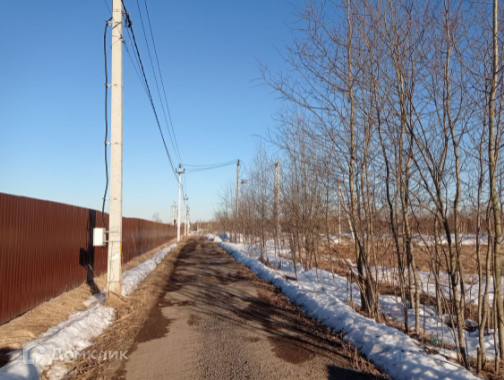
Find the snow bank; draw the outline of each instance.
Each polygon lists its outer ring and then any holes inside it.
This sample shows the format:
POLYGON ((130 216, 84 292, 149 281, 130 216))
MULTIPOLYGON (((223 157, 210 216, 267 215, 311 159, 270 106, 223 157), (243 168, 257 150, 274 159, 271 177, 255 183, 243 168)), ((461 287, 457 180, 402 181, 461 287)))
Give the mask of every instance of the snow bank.
MULTIPOLYGON (((448 345, 455 346, 455 341, 453 329, 445 324, 445 316, 439 316, 435 307, 422 304, 419 313, 421 327, 425 333, 441 342, 447 343, 448 345)), ((379 295, 379 300, 381 309, 387 316, 396 321, 404 325, 404 317, 402 309, 401 298, 390 295, 379 295)), ((465 275, 466 302, 477 305, 478 301, 478 284, 476 275, 465 275)), ((424 271, 418 271, 420 283, 420 288, 424 293, 436 297, 436 291, 434 275, 430 272, 424 271)), ((468 356, 473 359, 477 359, 477 350, 479 343, 479 330, 469 332, 464 332, 465 336, 465 342, 468 356)), ((378 266, 378 282, 398 284, 398 272, 397 268, 384 267, 378 266)), ((484 339, 487 358, 492 361, 495 356, 495 343, 492 329, 489 334, 485 333, 484 339)), ((450 282, 449 275, 445 272, 439 272, 439 278, 441 289, 447 298, 451 297, 450 290, 450 282)), ((456 351, 445 349, 441 349, 442 354, 448 357, 456 358, 456 351)), ((410 309, 408 312, 409 321, 414 321, 414 309, 410 309)), ((491 290, 489 294, 490 303, 493 303, 494 292, 491 290)), ((349 262, 351 268, 356 270, 356 264, 349 262)), ((371 273, 375 277, 375 267, 371 267, 371 273)), ((490 285, 493 290, 493 279, 490 277, 490 285)), ((485 280, 482 285, 485 286, 485 280)))
MULTIPOLYGON (((417 235, 413 237, 413 243, 419 246, 431 247, 435 245, 435 240, 433 236, 427 235, 417 235)), ((473 234, 467 235, 460 235, 460 244, 463 245, 472 246, 476 245, 476 238, 477 236, 473 234)), ((448 245, 448 241, 446 235, 441 234, 438 238, 438 243, 442 245, 448 245)), ((480 235, 480 244, 484 245, 488 244, 488 235, 480 235)), ((455 234, 450 234, 451 241, 455 242, 455 234)))
MULTIPOLYGON (((346 279, 340 278, 333 282, 332 277, 326 278, 330 273, 312 270, 308 271, 298 268, 298 281, 289 281, 280 274, 286 271, 276 271, 262 264, 254 250, 242 244, 220 243, 219 245, 231 254, 237 261, 245 264, 262 278, 281 288, 283 293, 292 301, 298 304, 311 316, 344 335, 344 339, 356 347, 370 360, 394 379, 415 379, 432 380, 437 379, 474 380, 479 378, 458 364, 449 361, 441 355, 430 355, 416 342, 404 333, 394 328, 362 316, 345 303, 348 286, 346 279), (253 254, 251 258, 245 252, 253 254)), ((284 263, 280 261, 278 266, 284 269, 284 263)), ((293 270, 287 262, 287 272, 293 270)), ((355 289, 349 290, 352 294, 355 289)))
POLYGON ((129 295, 133 290, 135 290, 139 283, 145 279, 156 267, 159 263, 163 260, 170 250, 176 246, 176 243, 169 246, 156 253, 152 258, 145 261, 133 268, 127 271, 123 275, 122 295, 125 296, 129 295))
MULTIPOLYGON (((90 341, 92 338, 102 333, 106 328, 112 324, 115 316, 115 312, 113 308, 102 305, 96 305, 87 310, 74 313, 65 321, 49 329, 38 337, 27 344, 21 349, 12 352, 9 363, 0 369, 0 379, 20 379, 37 380, 44 369, 46 369, 56 362, 65 357, 70 358, 77 353, 92 345, 90 341)), ((65 374, 59 373, 57 378, 61 378, 65 374)))
POLYGON ((207 234, 206 237, 208 240, 218 243, 222 242, 222 239, 220 237, 213 234, 207 234))
MULTIPOLYGON (((479 286, 477 274, 467 274, 464 276, 465 284, 464 283, 466 297, 465 299, 466 303, 470 303, 476 305, 478 304, 478 292, 479 286)), ((417 271, 419 277, 421 291, 434 297, 436 296, 436 286, 435 277, 433 273, 429 271, 417 271)), ((385 282, 399 284, 398 269, 393 267, 392 267, 378 266, 378 280, 381 282, 385 282)), ((439 274, 439 283, 444 294, 448 299, 451 295, 450 286, 451 279, 448 273, 441 271, 439 274)), ((489 303, 492 304, 494 295, 494 285, 493 278, 489 277, 489 303)), ((371 273, 375 278, 375 267, 371 265, 371 273)), ((483 293, 486 286, 486 279, 483 279, 483 293)), ((502 288, 504 291, 504 275, 502 278, 502 288)), ((356 269, 356 264, 351 263, 352 267, 356 269)))
MULTIPOLYGON (((37 338, 29 342, 21 349, 13 351, 10 355, 10 360, 8 364, 0 368, 0 380, 38 380, 44 370, 49 369, 48 376, 52 379, 61 379, 67 374, 65 362, 74 360, 79 353, 92 345, 91 339, 100 334, 113 323, 115 316, 115 310, 104 305, 105 298, 105 291, 88 298, 83 304, 89 309, 74 313, 68 319, 49 329, 37 338)), ((126 296, 134 290, 142 280, 149 275, 176 244, 172 244, 158 252, 150 259, 123 273, 123 284, 122 295, 126 296)))

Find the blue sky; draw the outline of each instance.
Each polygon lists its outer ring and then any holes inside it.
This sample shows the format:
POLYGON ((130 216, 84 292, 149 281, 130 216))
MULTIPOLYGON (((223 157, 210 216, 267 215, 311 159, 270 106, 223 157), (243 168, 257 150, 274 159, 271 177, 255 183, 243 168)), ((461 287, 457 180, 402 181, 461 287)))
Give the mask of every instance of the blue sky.
MULTIPOLYGON (((104 0, 72 1, 40 0, 8 2, 0 13, 2 28, 0 64, 0 123, 2 134, 0 141, 0 192, 21 195, 99 209, 104 188, 104 90, 103 33, 105 21, 110 15, 104 0)), ((252 157, 256 137, 275 125, 274 116, 281 104, 277 94, 259 80, 258 60, 264 63, 275 73, 286 67, 280 55, 292 41, 291 27, 296 27, 296 7, 302 7, 302 0, 218 1, 147 0, 172 117, 183 162, 191 164, 211 164, 238 158, 247 162, 252 157)), ((169 219, 171 203, 177 199, 177 185, 166 157, 149 103, 128 57, 124 51, 124 215, 149 219, 158 211, 164 222, 169 219)), ((235 167, 230 167, 186 175, 192 220, 211 218, 222 188, 235 178, 235 167)), ((148 60, 136 0, 126 0, 143 59, 148 60)), ((148 62, 146 68, 153 95, 158 97, 148 62)))

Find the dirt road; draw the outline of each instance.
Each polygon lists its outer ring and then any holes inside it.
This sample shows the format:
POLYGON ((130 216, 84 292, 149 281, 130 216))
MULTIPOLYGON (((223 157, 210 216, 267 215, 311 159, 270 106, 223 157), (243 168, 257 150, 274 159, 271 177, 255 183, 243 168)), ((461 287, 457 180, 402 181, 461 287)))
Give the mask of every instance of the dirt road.
POLYGON ((172 380, 203 379, 386 379, 372 365, 361 358, 338 337, 330 333, 326 328, 307 317, 272 286, 259 279, 244 266, 235 262, 232 258, 215 244, 202 238, 192 238, 183 247, 176 263, 175 271, 166 284, 165 289, 129 351, 128 359, 115 377, 122 379, 168 379, 172 380))

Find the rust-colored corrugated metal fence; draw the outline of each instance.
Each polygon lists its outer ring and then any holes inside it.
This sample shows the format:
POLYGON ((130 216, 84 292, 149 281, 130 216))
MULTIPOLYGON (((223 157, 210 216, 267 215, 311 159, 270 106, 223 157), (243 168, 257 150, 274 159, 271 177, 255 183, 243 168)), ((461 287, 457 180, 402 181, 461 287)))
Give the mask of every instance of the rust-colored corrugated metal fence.
MULTIPOLYGON (((107 268, 107 247, 93 247, 92 232, 94 227, 103 227, 102 212, 59 203, 0 193, 0 324, 34 307, 43 302, 83 283, 90 276, 103 274, 107 268)), ((176 227, 160 223, 133 218, 123 218, 123 263, 176 237, 176 227)), ((108 225, 108 213, 103 216, 108 225)))

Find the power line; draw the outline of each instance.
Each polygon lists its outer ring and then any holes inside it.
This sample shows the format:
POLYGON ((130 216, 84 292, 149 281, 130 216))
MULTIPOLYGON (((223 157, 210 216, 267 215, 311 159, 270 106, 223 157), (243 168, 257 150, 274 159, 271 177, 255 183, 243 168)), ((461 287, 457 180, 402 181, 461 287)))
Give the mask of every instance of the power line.
POLYGON ((132 24, 129 14, 123 0, 121 0, 125 11, 127 24, 127 28, 130 29, 131 33, 132 40, 138 60, 145 84, 146 89, 148 98, 150 102, 156 121, 165 150, 168 159, 172 168, 172 172, 178 182, 178 180, 175 174, 175 166, 173 162, 172 158, 169 152, 159 119, 155 106, 150 88, 145 71, 136 39, 135 33, 132 24))
MULTIPOLYGON (((180 163, 182 161, 179 155, 171 132, 169 126, 165 108, 162 97, 161 98, 161 93, 158 80, 151 53, 151 51, 147 37, 147 34, 145 28, 142 14, 140 6, 138 0, 136 0, 138 10, 145 41, 148 53, 151 68, 154 76, 154 80, 161 105, 166 125, 171 142, 180 163)), ((161 78, 161 72, 159 68, 159 61, 158 64, 158 71, 161 78)), ((153 41, 152 28, 151 30, 151 40, 153 41)), ((156 55, 157 58, 157 52, 156 55)))
POLYGON ((190 169, 191 168, 186 168, 186 173, 191 173, 203 171, 211 170, 220 168, 228 166, 235 165, 236 161, 235 161, 231 163, 230 163, 212 166, 196 168, 190 169))
MULTIPOLYGON (((206 165, 196 164, 182 164, 185 168, 185 174, 216 169, 236 164, 237 160, 230 160, 232 161, 228 161, 220 163, 206 165)), ((185 176, 183 177, 184 185, 187 191, 187 185, 186 178, 185 176)))
POLYGON ((158 70, 160 76, 166 107, 168 114, 170 125, 175 142, 175 146, 176 152, 180 163, 182 161, 179 148, 178 143, 173 125, 170 109, 165 89, 164 82, 161 70, 155 42, 153 32, 150 16, 146 0, 144 0, 144 4, 146 9, 149 26, 150 31, 156 59, 158 70))
MULTIPOLYGON (((135 55, 137 62, 136 66, 134 62, 127 44, 124 44, 124 46, 132 64, 137 76, 141 83, 145 92, 147 93, 147 91, 143 82, 140 76, 137 66, 139 66, 138 59, 135 55)), ((111 10, 109 5, 107 1, 103 0, 104 3, 109 12, 111 13, 111 10)), ((128 28, 127 27, 127 32, 130 38, 129 41, 131 41, 132 40, 131 35, 128 28)), ((122 34, 121 37, 122 41, 126 41, 123 36, 122 34)))
MULTIPOLYGON (((146 95, 148 95, 146 86, 144 82, 143 82, 139 72, 139 68, 136 67, 140 67, 138 60, 138 58, 135 54, 135 58, 137 62, 136 66, 134 62, 130 52, 127 44, 123 45, 125 46, 126 50, 134 69, 139 80, 142 85, 142 89, 143 88, 146 95)), ((130 41, 132 40, 131 35, 128 28, 126 29, 130 37, 130 41)))
POLYGON ((106 0, 103 0, 103 1, 105 5, 111 14, 111 10, 109 5, 106 0))
POLYGON ((108 170, 107 144, 108 134, 108 75, 107 52, 106 38, 107 36, 107 30, 111 19, 106 21, 104 31, 104 57, 105 79, 105 132, 104 147, 105 169, 105 175, 106 181, 103 199, 102 208, 102 218, 103 224, 105 227, 105 218, 104 214, 109 181, 108 170))
POLYGON ((182 164, 183 166, 188 167, 192 167, 199 168, 204 167, 202 168, 209 167, 218 166, 222 166, 234 164, 238 161, 235 159, 233 160, 232 160, 220 163, 212 164, 196 165, 198 164, 182 164))
POLYGON ((236 163, 236 160, 232 160, 230 161, 222 162, 215 164, 198 165, 194 164, 182 164, 185 168, 189 167, 189 170, 202 169, 214 167, 218 167, 223 166, 232 165, 236 163), (193 168, 195 169, 190 169, 193 168))
MULTIPOLYGON (((145 71, 133 28, 131 19, 123 0, 121 0, 126 16, 126 29, 131 42, 133 43, 135 55, 136 65, 128 48, 127 44, 124 45, 137 76, 141 83, 145 93, 149 99, 156 121, 165 150, 168 159, 175 179, 178 181, 177 175, 175 173, 176 169, 171 156, 169 152, 159 119, 145 71)), ((154 46, 157 64, 162 84, 166 105, 167 106, 171 129, 175 140, 175 144, 171 136, 170 131, 158 85, 157 79, 153 65, 149 47, 146 39, 147 46, 149 51, 149 57, 151 61, 151 66, 153 70, 160 99, 168 131, 177 156, 181 162, 181 158, 174 130, 166 94, 160 68, 159 60, 157 56, 157 52, 154 46)), ((105 60, 106 91, 105 108, 106 131, 105 132, 105 156, 106 178, 106 185, 104 198, 102 208, 102 214, 104 214, 105 203, 108 186, 108 166, 106 141, 108 137, 108 76, 107 67, 106 44, 106 32, 108 25, 107 21, 104 44, 105 60)), ((148 11, 147 4, 145 3, 151 31, 151 38, 154 44, 154 39, 150 22, 150 18, 148 11)), ((187 184, 184 176, 184 186, 181 186, 183 190, 187 188, 187 184)), ((104 2, 110 12, 112 11, 105 0, 104 2)), ((142 19, 142 28, 146 37, 142 19)), ((120 38, 124 41, 122 34, 120 38)))
POLYGON ((195 173, 198 172, 207 171, 221 168, 223 167, 211 167, 213 168, 200 169, 190 170, 186 170, 186 173, 189 174, 195 173))

